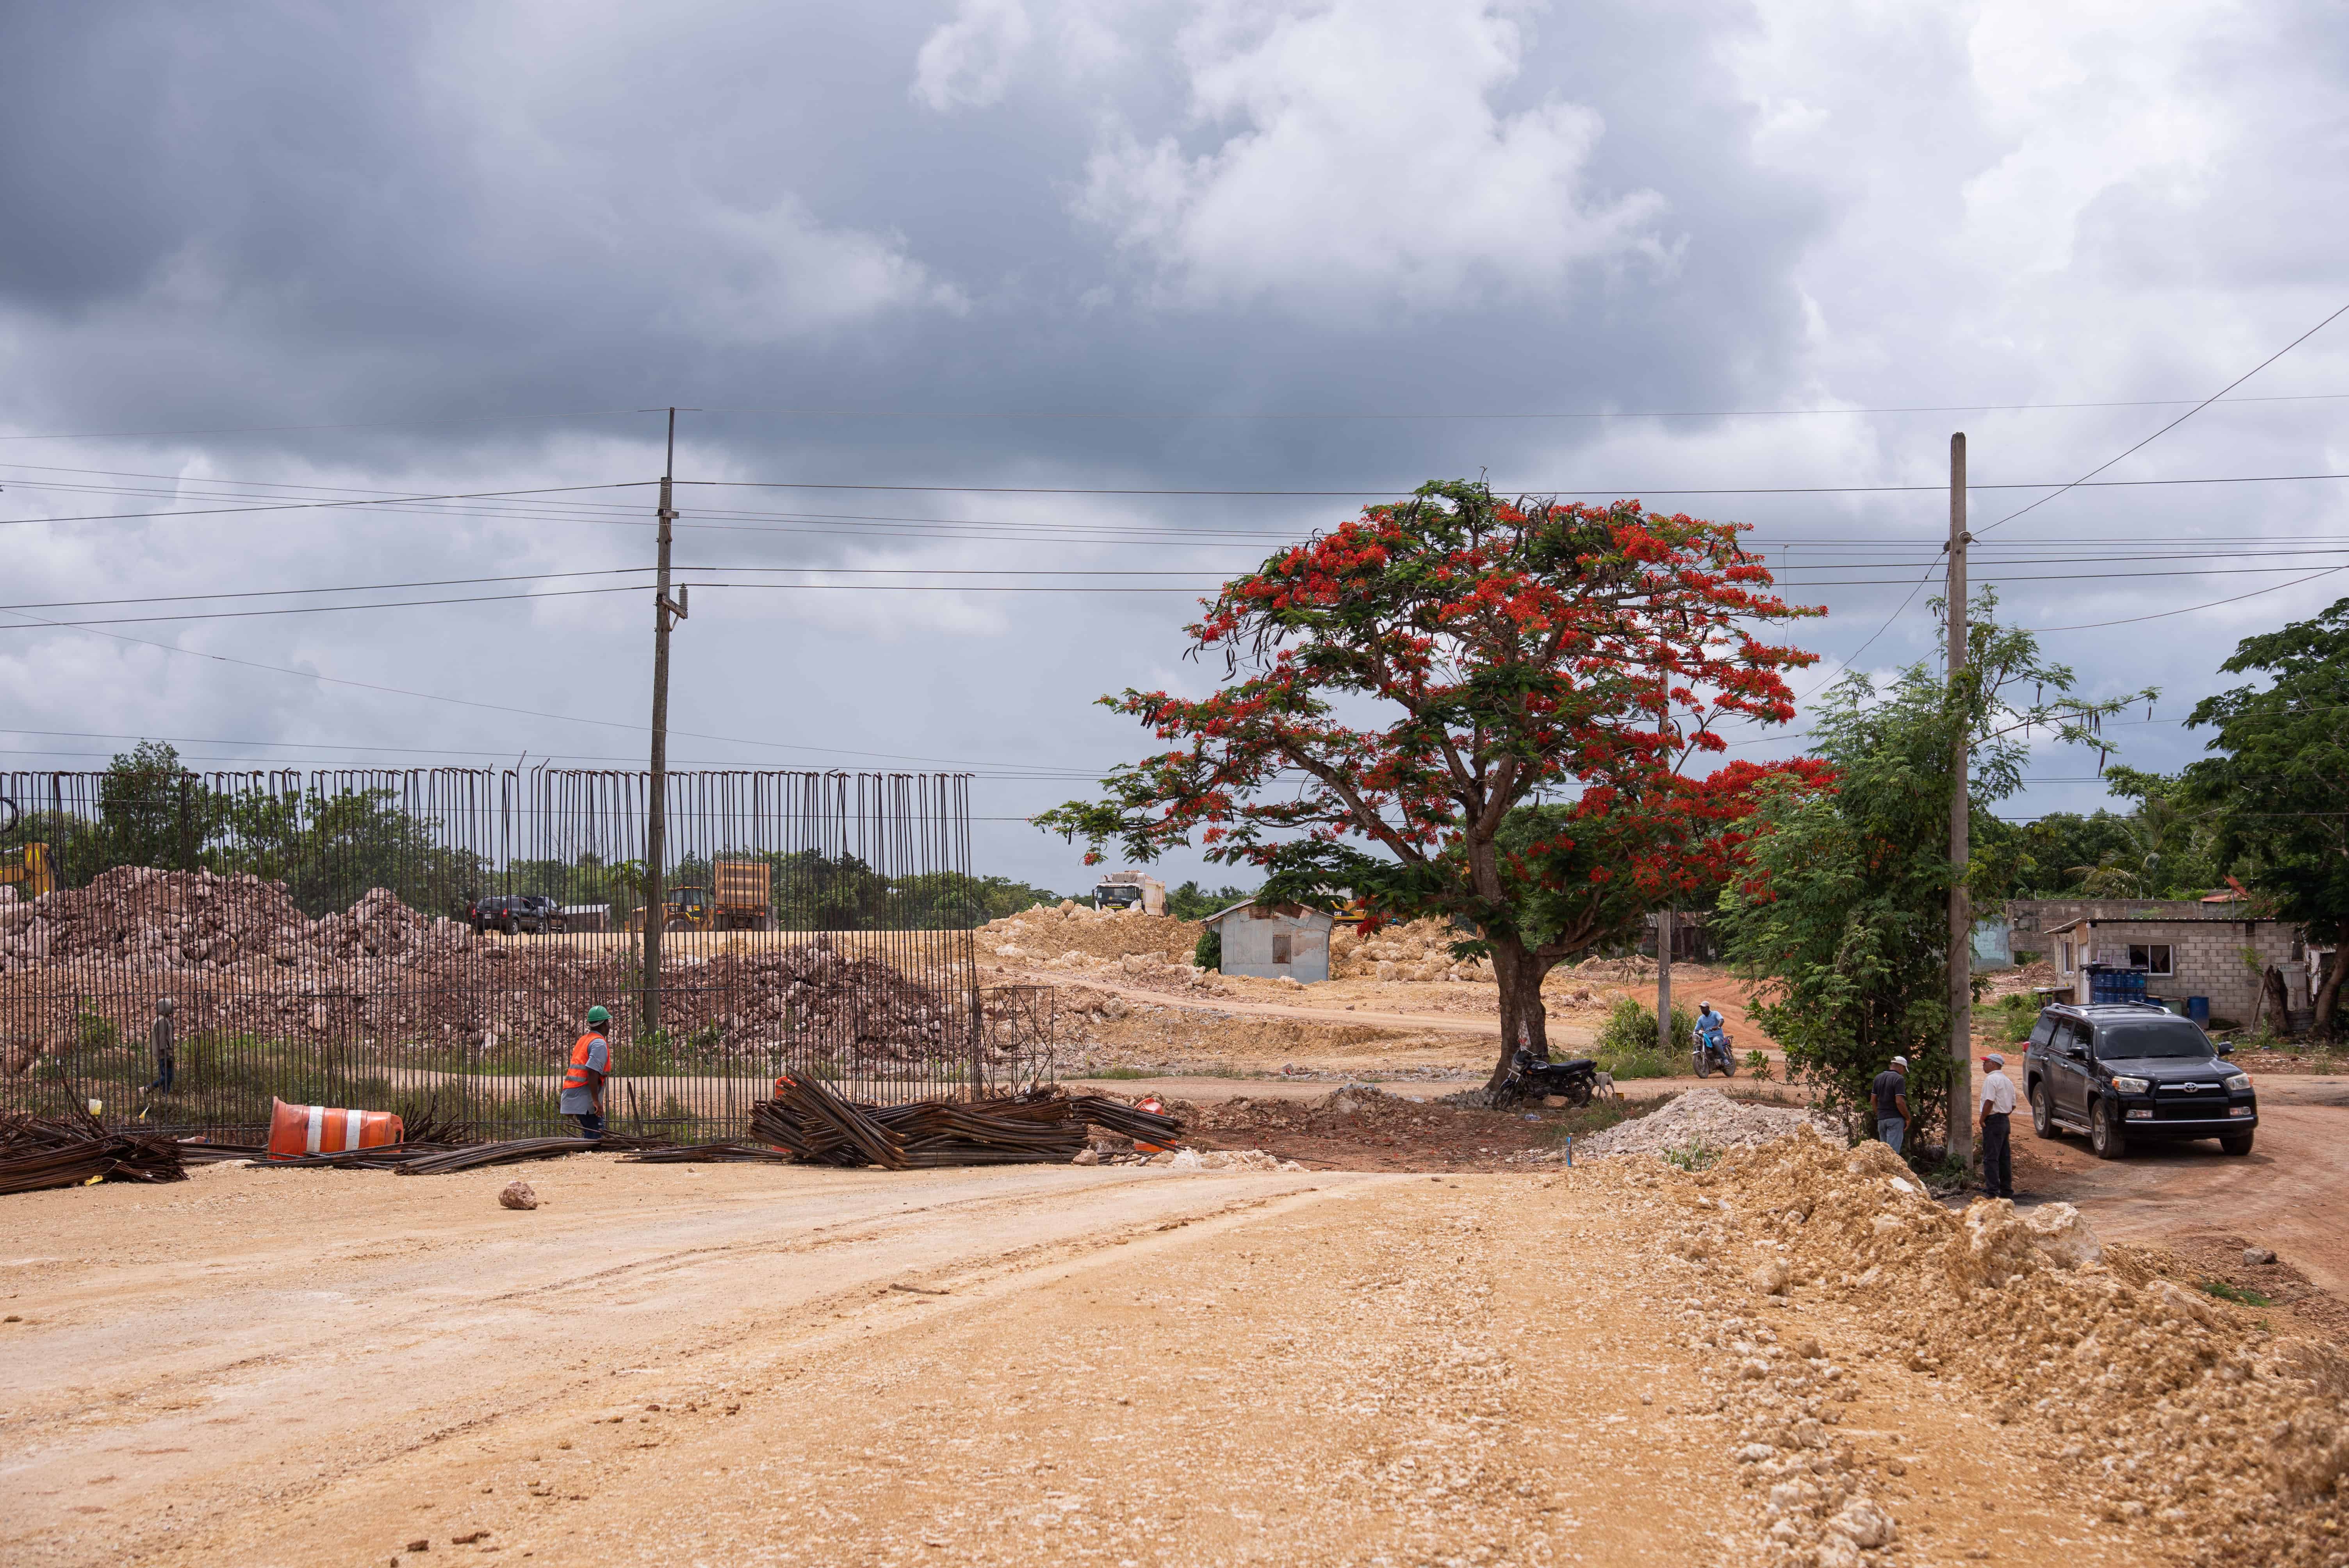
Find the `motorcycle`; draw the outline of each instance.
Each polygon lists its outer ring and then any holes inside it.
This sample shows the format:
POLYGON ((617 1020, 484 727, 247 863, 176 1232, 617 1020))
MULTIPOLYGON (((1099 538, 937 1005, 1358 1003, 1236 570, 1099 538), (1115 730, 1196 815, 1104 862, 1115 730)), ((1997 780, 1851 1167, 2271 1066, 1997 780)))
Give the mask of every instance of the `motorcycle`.
POLYGON ((1716 1069, 1724 1077, 1733 1077, 1735 1071, 1735 1062, 1731 1042, 1725 1028, 1698 1031, 1692 1055, 1694 1075, 1702 1079, 1716 1069))
POLYGON ((1514 1053, 1510 1074, 1490 1098, 1495 1109, 1520 1102, 1557 1095, 1577 1107, 1589 1104, 1599 1085, 1597 1062, 1583 1057, 1556 1063, 1536 1056, 1529 1050, 1521 1047, 1514 1053))

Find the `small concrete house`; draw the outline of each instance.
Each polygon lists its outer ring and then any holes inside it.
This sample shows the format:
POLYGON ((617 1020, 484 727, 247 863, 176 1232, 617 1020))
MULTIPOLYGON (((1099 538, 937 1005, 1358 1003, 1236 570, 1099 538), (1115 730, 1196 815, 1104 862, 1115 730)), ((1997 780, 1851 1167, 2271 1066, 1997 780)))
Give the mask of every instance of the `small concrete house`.
POLYGON ((1221 950, 1221 970, 1227 975, 1268 978, 1288 977, 1308 985, 1330 979, 1330 935, 1335 923, 1331 914, 1293 904, 1263 905, 1251 903, 1236 905, 1209 917, 1202 923, 1217 934, 1221 950))
POLYGON ((2089 964, 2143 971, 2148 1001, 2207 997, 2211 1019, 2239 1026, 2251 1022, 2267 969, 2275 967, 2285 984, 2289 1009, 2295 1015, 2311 1006, 2311 966, 2298 925, 2281 920, 2231 917, 2207 912, 2196 914, 2130 918, 2075 918, 2044 931, 2059 982, 2073 988, 2077 1002, 2090 1001, 2089 964))

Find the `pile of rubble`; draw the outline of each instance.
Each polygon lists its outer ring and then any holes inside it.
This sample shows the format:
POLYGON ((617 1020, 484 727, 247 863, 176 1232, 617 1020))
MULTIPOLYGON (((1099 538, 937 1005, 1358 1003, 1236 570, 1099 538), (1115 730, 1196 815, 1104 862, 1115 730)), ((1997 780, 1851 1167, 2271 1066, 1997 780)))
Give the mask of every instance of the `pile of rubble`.
MULTIPOLYGON (((1718 1089, 1702 1086, 1677 1095, 1660 1109, 1577 1140, 1573 1150, 1577 1158, 1689 1151, 1700 1155, 1764 1145, 1806 1129, 1842 1142, 1841 1126, 1802 1107, 1784 1107, 1733 1100, 1718 1089)), ((1563 1159, 1563 1151, 1541 1156, 1547 1159, 1563 1159)))
POLYGON ((285 966, 400 957, 462 949, 474 940, 469 927, 448 919, 428 920, 384 889, 371 890, 348 911, 308 920, 280 883, 246 873, 231 876, 119 866, 100 874, 85 886, 0 903, 0 975, 45 964, 89 963, 131 973, 214 972, 262 960, 285 966))
POLYGON ((1022 966, 1089 972, 1115 965, 1129 958, 1152 962, 1164 969, 1189 969, 1203 927, 1197 923, 1118 910, 1097 910, 1065 900, 1060 905, 1042 905, 985 924, 978 933, 978 953, 1022 966))
POLYGON ((1609 1161, 1581 1179, 1618 1186, 1635 1207, 1662 1211, 1666 1244, 1695 1290, 1678 1316, 1685 1344, 1705 1355, 1714 1408, 1740 1422, 1738 1460, 1769 1522, 1756 1547, 1762 1562, 1857 1568, 1895 1541, 1901 1481, 1870 1478, 1837 1428, 1836 1406, 1855 1395, 1853 1371, 1823 1357, 1785 1305, 1834 1304, 1857 1312, 1909 1371, 1989 1391, 1999 1422, 2039 1429, 2007 1440, 2011 1449, 2053 1455, 2072 1473, 2099 1478, 2092 1505, 2109 1521, 2134 1520, 2171 1540, 2184 1561, 2293 1565, 2338 1564, 2343 1559, 2340 1506, 2349 1461, 2349 1358, 2336 1346, 2278 1335, 2266 1319, 2170 1277, 2167 1254, 2102 1244, 2076 1212, 2058 1203, 2023 1212, 2007 1202, 1977 1201, 1961 1214, 1937 1204, 1887 1146, 1799 1135, 1731 1153, 1693 1175, 1653 1161, 1609 1161))
MULTIPOLYGON (((160 998, 172 998, 180 1038, 234 1037, 487 1052, 517 1041, 554 1052, 569 1047, 590 1004, 615 1004, 640 983, 632 954, 563 945, 481 941, 464 923, 422 916, 384 888, 371 890, 348 910, 307 920, 280 884, 254 877, 131 868, 106 872, 85 887, 0 904, 0 1071, 14 1074, 98 1030, 122 1040, 143 1040, 160 998)), ((846 952, 822 936, 810 943, 673 957, 663 965, 670 1031, 682 1037, 714 1029, 744 1057, 770 1057, 782 1040, 868 1059, 926 1060, 970 1048, 945 988, 873 955, 846 952)), ((615 1006, 624 1047, 634 1008, 615 1006)))
POLYGON ((1331 978, 1366 978, 1387 982, 1492 982, 1495 976, 1489 960, 1456 960, 1450 951, 1453 944, 1462 940, 1463 934, 1445 920, 1429 918, 1382 926, 1366 936, 1350 927, 1340 926, 1331 933, 1331 978))

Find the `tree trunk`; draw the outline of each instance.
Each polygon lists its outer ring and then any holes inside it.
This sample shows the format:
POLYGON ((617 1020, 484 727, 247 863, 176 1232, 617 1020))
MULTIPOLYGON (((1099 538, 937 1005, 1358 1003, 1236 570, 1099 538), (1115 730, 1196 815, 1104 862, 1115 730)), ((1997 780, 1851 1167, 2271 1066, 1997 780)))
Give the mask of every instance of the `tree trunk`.
POLYGON ((2321 1037, 2329 1034, 2337 1010, 2339 995, 2345 972, 2349 974, 2349 944, 2335 946, 2324 976, 2315 995, 2313 1033, 2321 1037))
POLYGON ((1496 1068, 1488 1081, 1488 1089, 1497 1088, 1507 1077, 1520 1039, 1537 1059, 1547 1059, 1547 1022, 1540 985, 1547 969, 1517 941, 1494 938, 1489 944, 1499 993, 1502 1037, 1496 1068))

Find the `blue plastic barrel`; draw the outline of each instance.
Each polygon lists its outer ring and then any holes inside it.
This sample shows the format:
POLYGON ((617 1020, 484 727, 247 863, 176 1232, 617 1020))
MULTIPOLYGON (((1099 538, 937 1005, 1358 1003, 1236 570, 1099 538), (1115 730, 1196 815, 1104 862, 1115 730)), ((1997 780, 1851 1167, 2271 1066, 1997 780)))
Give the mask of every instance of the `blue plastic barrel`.
POLYGON ((2187 1016, 2194 1023, 2207 1027, 2209 1021, 2209 999, 2206 996, 2189 996, 2187 1000, 2187 1016))

